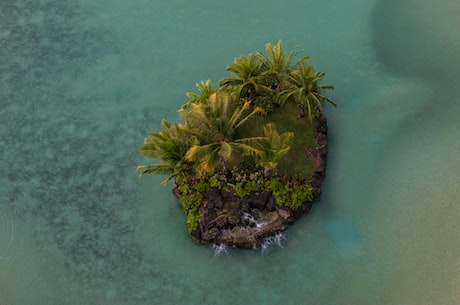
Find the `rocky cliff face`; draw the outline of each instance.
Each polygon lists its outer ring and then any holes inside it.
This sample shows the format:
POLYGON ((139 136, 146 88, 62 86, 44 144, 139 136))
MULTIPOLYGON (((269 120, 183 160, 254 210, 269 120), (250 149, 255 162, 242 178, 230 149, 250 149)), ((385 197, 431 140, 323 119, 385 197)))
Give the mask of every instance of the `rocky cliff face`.
MULTIPOLYGON (((321 186, 326 174, 327 144, 327 123, 326 116, 321 116, 316 132, 316 147, 311 153, 315 159, 316 168, 311 180, 313 191, 313 200, 305 203, 299 208, 295 210, 285 207, 281 207, 276 203, 273 195, 269 192, 265 191, 253 192, 242 198, 238 197, 234 192, 223 191, 215 188, 209 188, 204 195, 200 210, 202 216, 198 228, 189 232, 192 238, 203 243, 223 244, 235 247, 251 249, 255 249, 259 247, 263 239, 285 229, 286 225, 293 222, 300 216, 309 212, 314 202, 319 200, 321 192, 321 186)), ((178 195, 176 187, 173 192, 178 195)))

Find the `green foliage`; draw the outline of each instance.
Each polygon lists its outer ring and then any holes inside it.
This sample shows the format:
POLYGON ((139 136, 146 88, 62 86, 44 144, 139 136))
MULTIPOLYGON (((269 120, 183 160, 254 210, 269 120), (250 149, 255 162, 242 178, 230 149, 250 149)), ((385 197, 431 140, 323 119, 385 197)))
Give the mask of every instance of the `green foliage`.
POLYGON ((284 90, 284 88, 288 82, 289 73, 299 65, 310 59, 307 55, 296 62, 294 62, 296 56, 302 52, 296 48, 293 48, 287 56, 283 50, 282 43, 283 42, 279 41, 276 45, 266 44, 266 51, 267 55, 261 52, 257 52, 256 55, 262 64, 262 68, 266 83, 277 92, 284 90))
POLYGON ((257 96, 254 102, 254 105, 261 108, 265 114, 270 114, 275 110, 276 106, 274 102, 273 101, 273 97, 269 96, 257 96))
POLYGON ((194 183, 186 177, 177 177, 176 181, 178 188, 179 194, 179 198, 181 202, 187 217, 187 222, 191 231, 198 228, 202 215, 199 208, 203 199, 203 190, 205 187, 205 182, 200 179, 199 183, 194 183))
POLYGON ((231 72, 231 76, 221 79, 220 86, 226 90, 230 90, 234 92, 238 100, 243 99, 252 102, 256 99, 257 96, 270 94, 271 90, 263 84, 264 80, 262 73, 262 64, 258 58, 253 54, 249 54, 246 58, 244 55, 234 59, 233 63, 227 66, 227 71, 231 72))
POLYGON ((220 80, 218 88, 214 87, 209 79, 196 84, 198 92, 186 94, 189 99, 178 111, 183 123, 172 123, 165 120, 161 122, 161 131, 148 134, 140 148, 141 155, 159 160, 159 163, 137 166, 142 174, 155 174, 168 175, 163 184, 174 178, 177 182, 181 200, 191 230, 196 229, 202 216, 199 210, 205 192, 211 187, 229 191, 233 189, 239 197, 243 197, 254 191, 264 190, 272 192, 278 205, 295 209, 301 206, 304 202, 312 200, 312 186, 305 180, 296 178, 290 174, 303 173, 306 180, 310 170, 310 164, 305 171, 305 164, 299 165, 298 157, 305 157, 304 153, 306 149, 314 145, 314 125, 311 120, 321 114, 325 102, 336 105, 331 99, 324 95, 323 91, 334 87, 320 84, 325 74, 306 64, 310 57, 305 56, 295 59, 300 52, 296 47, 286 54, 283 50, 281 40, 276 45, 266 44, 265 53, 260 52, 238 57, 226 68, 231 75, 220 80), (305 111, 311 124, 300 126, 295 114, 297 110, 296 105, 300 108, 301 116, 305 111), (274 121, 276 121, 282 132, 277 131, 274 121), (294 131, 302 136, 294 138, 294 131), (258 115, 257 120, 251 120, 258 115), (289 153, 290 158, 284 158, 289 153))
POLYGON ((248 195, 252 192, 259 191, 267 191, 272 193, 278 206, 285 206, 294 209, 298 208, 305 203, 313 200, 313 189, 310 183, 306 180, 298 176, 288 177, 273 176, 268 178, 264 176, 264 172, 262 168, 248 169, 237 168, 239 169, 234 169, 228 177, 220 176, 209 176, 209 185, 221 189, 219 186, 225 185, 225 189, 229 191, 229 184, 238 197, 242 198, 248 195), (218 183, 215 181, 221 181, 218 183))
POLYGON ((210 96, 216 92, 217 92, 217 90, 212 84, 210 80, 206 80, 208 81, 201 81, 199 85, 197 82, 196 86, 198 90, 198 93, 188 92, 186 94, 187 97, 189 97, 189 101, 182 106, 182 110, 188 108, 191 104, 196 103, 201 103, 206 102, 206 101, 210 96))
POLYGON ((301 107, 301 116, 303 116, 306 106, 308 117, 311 121, 315 113, 322 110, 324 100, 335 106, 335 103, 321 92, 327 89, 333 89, 333 86, 318 84, 326 73, 316 72, 315 68, 305 63, 311 58, 305 55, 296 61, 296 57, 302 52, 295 47, 287 55, 283 49, 282 42, 278 41, 277 45, 266 44, 265 53, 259 52, 245 56, 241 56, 234 59, 233 63, 227 66, 227 70, 231 73, 231 76, 222 78, 219 84, 224 89, 228 91, 234 92, 238 100, 248 101, 260 107, 267 113, 271 113, 278 104, 283 104, 289 100, 293 100, 301 107))
POLYGON ((277 204, 281 206, 286 206, 284 205, 288 204, 288 200, 290 196, 290 192, 292 191, 288 184, 286 184, 278 177, 272 177, 267 181, 266 186, 267 191, 271 191, 274 197, 277 204))
POLYGON ((204 195, 210 187, 228 191, 233 189, 238 197, 242 198, 256 191, 267 191, 272 193, 278 205, 296 209, 313 199, 312 190, 312 186, 306 181, 298 177, 283 177, 275 176, 268 178, 264 176, 262 168, 256 169, 252 171, 240 168, 232 170, 230 175, 216 174, 209 174, 198 179, 190 179, 185 176, 180 176, 176 177, 180 200, 187 216, 187 221, 190 231, 198 228, 202 215, 199 209, 203 199, 204 195))
POLYGON ((303 204, 312 200, 313 200, 313 189, 311 185, 305 181, 301 179, 282 179, 279 177, 272 177, 267 181, 266 186, 266 190, 271 191, 275 199, 276 203, 280 206, 284 206, 288 207, 292 209, 297 209, 303 204))
MULTIPOLYGON (((257 156, 256 160, 267 169, 274 169, 291 144, 278 147, 267 144, 267 135, 257 135, 249 138, 239 131, 257 114, 270 114, 278 106, 292 100, 301 108, 301 115, 306 111, 310 120, 322 110, 324 100, 334 105, 336 104, 321 92, 325 89, 332 89, 332 86, 319 85, 319 81, 324 77, 324 73, 318 72, 311 66, 307 66, 308 55, 296 60, 296 56, 301 52, 296 48, 292 49, 287 55, 284 51, 280 40, 276 45, 266 44, 266 54, 259 52, 236 58, 227 68, 232 76, 221 79, 219 88, 215 88, 209 80, 197 84, 198 93, 187 93, 189 99, 178 112, 185 124, 172 123, 162 120, 162 130, 158 133, 152 133, 146 138, 139 152, 144 156, 158 159, 162 162, 137 167, 141 174, 169 174, 164 183, 181 174, 197 177, 204 173, 211 173, 218 170, 227 170, 241 162, 244 158, 257 156)), ((275 129, 273 140, 277 138, 288 142, 288 133, 278 134, 275 129)))
POLYGON ((287 101, 292 100, 301 108, 301 117, 303 117, 306 108, 309 121, 312 122, 313 115, 316 115, 322 111, 324 100, 336 107, 336 103, 322 93, 323 90, 335 88, 329 85, 320 85, 319 83, 326 73, 317 72, 313 66, 307 66, 303 63, 294 70, 289 73, 289 81, 285 89, 279 93, 278 101, 283 104, 287 101))
POLYGON ((187 223, 189 226, 189 230, 191 231, 197 229, 199 226, 199 222, 200 222, 202 218, 202 214, 198 211, 197 213, 194 209, 193 213, 192 211, 187 214, 187 223))
POLYGON ((192 176, 198 176, 199 173, 195 163, 185 159, 185 155, 188 150, 196 141, 196 139, 186 134, 183 125, 169 122, 163 119, 161 123, 162 129, 159 133, 150 133, 148 137, 144 139, 144 143, 140 148, 140 154, 147 157, 161 160, 164 163, 160 163, 138 166, 137 169, 142 171, 140 175, 151 174, 170 175, 161 184, 165 184, 170 180, 180 174, 186 174, 192 176))
POLYGON ((206 192, 209 188, 209 184, 207 180, 206 182, 206 179, 197 179, 199 180, 195 183, 194 187, 196 191, 197 192, 202 194, 206 192))
POLYGON ((197 139, 197 142, 189 148, 185 154, 185 159, 190 162, 197 162, 203 172, 213 172, 219 169, 225 170, 229 163, 239 162, 240 158, 249 155, 254 155, 259 153, 254 145, 261 137, 239 137, 236 131, 252 117, 263 111, 259 107, 252 108, 248 102, 241 106, 233 100, 232 96, 228 93, 223 91, 214 92, 205 102, 191 104, 188 110, 181 110, 180 113, 185 122, 186 131, 191 136, 197 139))
POLYGON ((209 187, 216 188, 220 190, 229 191, 230 191, 230 186, 229 184, 226 176, 222 174, 216 173, 213 174, 208 177, 209 187))
POLYGON ((257 164, 267 169, 275 169, 279 162, 289 151, 293 142, 294 136, 294 132, 285 132, 281 134, 277 133, 276 127, 274 123, 269 123, 263 126, 263 133, 264 139, 258 142, 259 145, 258 148, 262 153, 258 154, 256 160, 257 164))
POLYGON ((243 169, 239 168, 232 171, 229 180, 232 187, 236 194, 241 198, 249 194, 254 191, 263 190, 265 181, 263 174, 263 170, 256 167, 251 169, 243 169))

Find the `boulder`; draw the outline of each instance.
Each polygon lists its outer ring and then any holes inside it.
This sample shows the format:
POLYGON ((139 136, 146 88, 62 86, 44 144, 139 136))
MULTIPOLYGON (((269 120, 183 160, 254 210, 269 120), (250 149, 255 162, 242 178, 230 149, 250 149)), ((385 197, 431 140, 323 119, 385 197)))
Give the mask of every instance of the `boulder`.
POLYGON ((262 191, 258 191, 256 192, 252 192, 248 195, 243 198, 244 201, 248 203, 250 208, 257 209, 265 209, 266 204, 269 196, 271 196, 269 192, 262 191))
POLYGON ((279 207, 281 208, 277 208, 277 210, 276 210, 280 218, 286 223, 292 222, 294 219, 293 211, 291 209, 284 207, 279 207))
POLYGON ((269 217, 270 221, 261 223, 257 226, 253 227, 247 227, 238 226, 231 229, 222 231, 222 235, 218 238, 218 243, 240 248, 255 249, 260 246, 264 238, 272 235, 280 231, 284 230, 285 226, 283 221, 276 212, 273 212, 269 215, 265 215, 265 217, 269 217))

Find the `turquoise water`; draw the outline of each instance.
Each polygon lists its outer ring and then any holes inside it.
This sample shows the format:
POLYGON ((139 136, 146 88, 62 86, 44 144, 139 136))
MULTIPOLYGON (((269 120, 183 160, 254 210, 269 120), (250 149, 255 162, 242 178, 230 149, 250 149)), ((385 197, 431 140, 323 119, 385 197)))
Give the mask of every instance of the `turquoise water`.
POLYGON ((209 304, 460 304, 460 189, 460 130, 458 120, 460 113, 460 2, 453 0, 264 1, 136 1, 2 0, 0 8, 0 305, 209 304), (318 70, 327 72, 326 82, 337 86, 332 96, 341 107, 327 110, 330 129, 330 155, 323 197, 311 213, 289 228, 282 244, 265 252, 231 250, 215 258, 213 248, 194 244, 187 236, 184 216, 167 187, 160 186, 161 176, 137 179, 136 166, 149 161, 138 156, 137 149, 147 132, 158 129, 161 118, 177 119, 176 109, 186 101, 185 92, 194 90, 195 82, 209 78, 216 82, 227 73, 223 69, 236 56, 263 49, 266 42, 276 43, 281 38, 287 50, 296 44, 305 50, 318 70))

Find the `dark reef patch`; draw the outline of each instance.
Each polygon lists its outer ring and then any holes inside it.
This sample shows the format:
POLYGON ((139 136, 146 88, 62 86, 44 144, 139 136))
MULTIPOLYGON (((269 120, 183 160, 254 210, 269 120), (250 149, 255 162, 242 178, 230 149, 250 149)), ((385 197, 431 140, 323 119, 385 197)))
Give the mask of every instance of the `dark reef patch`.
POLYGON ((43 1, 6 1, 0 11, 0 118, 2 125, 0 132, 0 164, 2 196, 5 207, 22 220, 34 223, 36 241, 43 246, 56 245, 62 252, 69 271, 89 280, 97 273, 98 280, 117 279, 121 281, 129 281, 127 274, 133 273, 143 260, 143 254, 135 239, 136 208, 137 188, 126 183, 126 176, 137 177, 132 168, 138 159, 137 151, 124 148, 134 147, 141 129, 147 124, 147 120, 132 117, 132 113, 112 113, 110 118, 90 117, 83 115, 86 109, 93 107, 96 103, 110 105, 113 96, 109 91, 106 96, 95 96, 88 92, 69 93, 68 88, 74 81, 78 81, 80 73, 89 69, 105 56, 118 52, 122 45, 117 34, 110 29, 85 22, 87 18, 98 18, 89 8, 80 7, 77 2, 61 0, 43 1))

